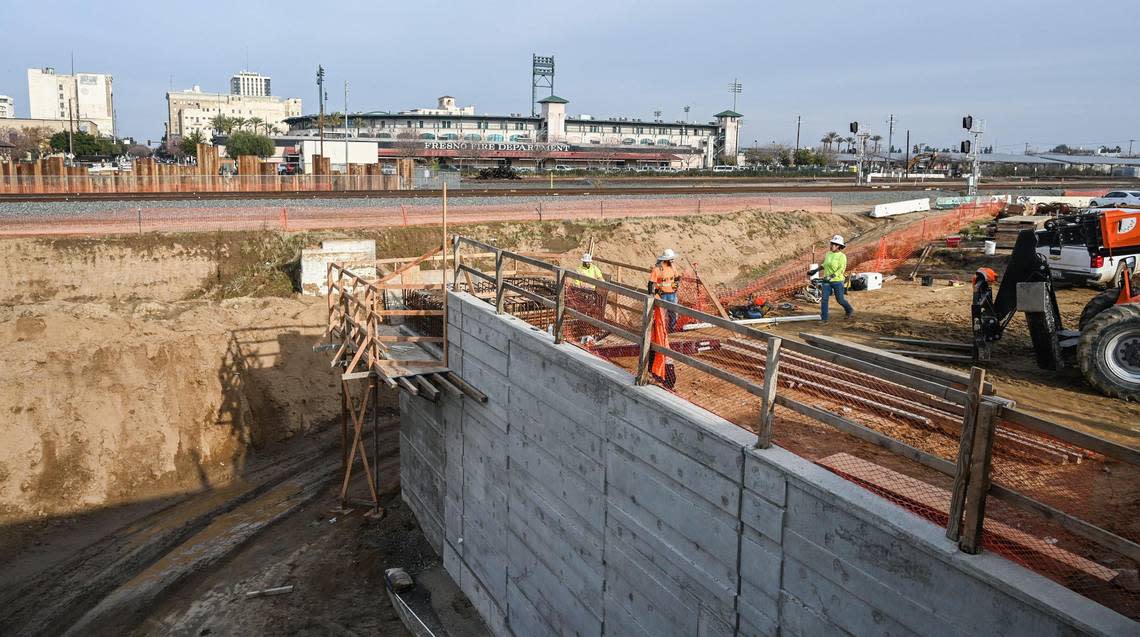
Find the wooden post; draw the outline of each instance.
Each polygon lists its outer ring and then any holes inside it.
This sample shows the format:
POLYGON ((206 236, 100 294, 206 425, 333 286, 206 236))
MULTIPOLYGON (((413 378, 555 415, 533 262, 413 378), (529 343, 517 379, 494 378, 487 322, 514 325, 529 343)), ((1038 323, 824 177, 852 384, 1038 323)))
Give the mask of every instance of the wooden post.
POLYGON ((651 338, 653 322, 654 302, 654 295, 647 295, 644 304, 642 320, 642 330, 639 357, 638 369, 636 379, 636 385, 645 385, 648 381, 649 368, 648 363, 652 343, 651 338))
POLYGON ((971 477, 970 468, 974 442, 978 410, 981 403, 986 373, 984 369, 977 367, 971 368, 970 384, 967 392, 962 427, 961 426, 959 450, 952 489, 946 537, 954 542, 959 540, 967 491, 971 477))
POLYGON ((773 336, 767 338, 767 349, 764 376, 763 394, 761 398, 761 411, 756 448, 771 448, 772 430, 779 367, 781 339, 773 336))
POLYGON ((975 554, 980 553, 987 496, 990 487, 992 448, 997 418, 1002 407, 992 403, 984 402, 978 406, 972 450, 969 482, 966 499, 965 515, 959 547, 963 552, 975 554))
POLYGON ((495 310, 497 314, 503 314, 504 292, 503 281, 504 260, 503 251, 500 249, 496 249, 495 256, 495 310))
POLYGON ((447 252, 447 183, 444 181, 442 192, 442 237, 441 244, 442 268, 441 272, 442 280, 442 302, 443 310, 442 319, 443 323, 442 328, 442 364, 448 367, 449 359, 448 326, 448 310, 447 273, 448 267, 447 252))
POLYGON ((559 269, 556 274, 556 301, 554 331, 554 340, 555 344, 559 344, 563 342, 563 319, 565 311, 565 270, 559 269))

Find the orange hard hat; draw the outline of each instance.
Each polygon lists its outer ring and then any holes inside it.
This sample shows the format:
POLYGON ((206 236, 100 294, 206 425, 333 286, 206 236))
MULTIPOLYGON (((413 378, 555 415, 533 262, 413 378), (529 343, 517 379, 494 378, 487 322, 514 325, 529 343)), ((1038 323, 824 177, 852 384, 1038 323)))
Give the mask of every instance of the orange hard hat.
POLYGON ((972 280, 973 283, 977 283, 979 275, 983 276, 987 282, 993 284, 996 280, 996 274, 993 269, 986 267, 982 267, 977 270, 972 280))

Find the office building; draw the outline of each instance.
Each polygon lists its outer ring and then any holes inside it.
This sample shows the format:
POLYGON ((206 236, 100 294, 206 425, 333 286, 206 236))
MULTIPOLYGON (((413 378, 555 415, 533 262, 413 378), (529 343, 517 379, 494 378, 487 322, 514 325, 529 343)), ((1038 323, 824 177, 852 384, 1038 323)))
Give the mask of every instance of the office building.
POLYGON ((29 119, 61 120, 78 119, 93 121, 102 135, 115 136, 114 119, 113 88, 112 76, 107 74, 79 73, 73 75, 57 74, 54 68, 48 67, 40 69, 28 69, 29 119))

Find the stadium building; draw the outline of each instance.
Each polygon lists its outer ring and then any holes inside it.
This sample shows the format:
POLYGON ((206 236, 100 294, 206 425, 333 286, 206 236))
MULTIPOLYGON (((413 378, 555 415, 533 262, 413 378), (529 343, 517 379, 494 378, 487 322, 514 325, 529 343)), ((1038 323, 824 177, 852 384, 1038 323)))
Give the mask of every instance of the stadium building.
MULTIPOLYGON (((458 107, 454 96, 439 97, 437 108, 419 108, 398 112, 373 112, 349 114, 348 137, 357 142, 376 142, 378 160, 406 157, 438 161, 443 165, 458 168, 478 168, 508 165, 521 170, 623 169, 706 168, 715 165, 721 156, 736 157, 741 115, 729 109, 719 113, 709 123, 651 120, 624 117, 596 118, 590 115, 568 116, 566 99, 553 95, 540 100, 541 110, 538 115, 515 114, 505 115, 476 114, 473 106, 458 107)), ((319 135, 318 115, 303 115, 285 119, 290 131, 277 144, 309 140, 319 135)), ((326 116, 324 133, 326 141, 345 138, 344 122, 326 116)))

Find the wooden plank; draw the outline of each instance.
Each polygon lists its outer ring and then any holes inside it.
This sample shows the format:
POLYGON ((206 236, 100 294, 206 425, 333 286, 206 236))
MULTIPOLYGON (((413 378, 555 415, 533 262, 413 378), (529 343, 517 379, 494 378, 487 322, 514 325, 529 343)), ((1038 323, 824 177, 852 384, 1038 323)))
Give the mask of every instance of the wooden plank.
POLYGON ((625 297, 637 300, 647 296, 645 293, 632 290, 628 287, 598 279, 588 277, 571 270, 564 270, 565 276, 570 278, 625 297))
POLYGON ((775 337, 769 337, 767 341, 767 347, 764 368, 764 378, 763 393, 761 397, 761 415, 756 448, 769 448, 771 444, 776 394, 780 361, 780 348, 782 339, 775 337))
MULTIPOLYGON (((821 465, 893 497, 939 514, 946 514, 949 493, 938 487, 845 453, 838 453, 816 461, 821 465)), ((1055 546, 1047 544, 1044 540, 994 520, 990 520, 988 529, 1011 545, 1019 547, 1042 558, 1058 562, 1098 580, 1109 581, 1117 575, 1116 571, 1055 546)))
POLYGON ((416 267, 433 256, 440 253, 443 249, 442 246, 436 248, 429 252, 414 259, 405 265, 398 268, 392 272, 382 276, 377 280, 372 283, 376 284, 383 283, 416 267))
POLYGON ((395 380, 399 387, 407 391, 414 396, 419 394, 419 390, 405 377, 399 377, 395 379, 395 380))
POLYGON ((555 344, 559 344, 563 342, 563 325, 566 306, 565 302, 566 282, 564 270, 559 270, 556 274, 555 322, 553 327, 555 344))
POLYGON ((1140 565, 1140 545, 1029 497, 998 484, 991 484, 989 495, 1006 503, 1036 513, 1073 533, 1118 553, 1140 565))
POLYGON ((372 288, 379 290, 415 290, 442 289, 445 285, 441 283, 382 283, 378 284, 372 284, 372 288))
MULTIPOLYGON (((469 276, 473 275, 489 282, 493 283, 495 280, 494 276, 486 274, 465 264, 461 264, 458 268, 469 276)), ((469 282, 472 293, 474 292, 474 286, 469 282)))
POLYGON ((957 362, 972 362, 974 358, 970 355, 954 354, 937 352, 923 351, 906 350, 884 349, 883 351, 888 353, 915 358, 919 358, 957 362))
MULTIPOLYGON (((811 333, 800 333, 800 337, 817 346, 836 350, 847 355, 871 361, 883 366, 888 366, 903 371, 937 379, 963 389, 969 386, 969 375, 942 366, 889 353, 882 350, 837 338, 811 333)), ((993 385, 987 382, 982 390, 987 394, 994 394, 993 385)))
POLYGON ((422 336, 399 335, 373 335, 372 338, 377 341, 386 343, 389 342, 415 342, 440 343, 444 340, 442 337, 422 336))
POLYGON ((444 312, 443 310, 416 310, 396 309, 394 310, 378 309, 374 312, 380 316, 443 316, 444 312))
POLYGON ((504 260, 505 251, 499 250, 496 254, 495 271, 495 310, 496 314, 503 314, 504 286, 504 277, 503 270, 505 259, 504 260))
POLYGON ((411 359, 407 360, 389 359, 380 359, 374 362, 377 365, 383 367, 387 366, 392 367, 400 366, 413 367, 426 367, 441 366, 441 361, 433 359, 411 359))
POLYGON ((595 255, 593 258, 594 260, 605 264, 628 269, 648 274, 651 270, 651 268, 633 265, 601 257, 595 255))
POLYGON ((785 340, 784 347, 793 352, 867 373, 885 380, 939 397, 963 406, 966 399, 966 392, 939 382, 916 376, 870 362, 800 342, 785 340))
POLYGON ((777 404, 829 425, 843 432, 886 449, 946 475, 952 476, 954 469, 953 463, 898 441, 855 422, 813 406, 800 402, 777 393, 775 400, 777 404))
POLYGON ((763 397, 763 387, 724 370, 672 349, 661 346, 655 343, 651 343, 650 347, 652 351, 688 365, 739 387, 750 393, 759 397, 763 397))
POLYGON ((558 305, 556 301, 541 296, 533 292, 504 281, 503 287, 507 290, 520 295, 545 307, 554 308, 558 305))
POLYGON ((957 342, 928 340, 920 339, 896 337, 879 337, 879 340, 910 345, 937 347, 941 347, 951 349, 956 349, 971 350, 973 345, 957 342))
POLYGON ((577 320, 581 320, 597 328, 611 332, 633 343, 639 342, 639 336, 622 328, 597 319, 572 308, 567 307, 564 312, 577 320))
POLYGON ((466 395, 476 400, 477 402, 484 403, 488 402, 488 397, 484 394, 469 384, 453 372, 449 370, 444 372, 440 372, 447 380, 457 387, 466 395))
POLYGON ((1000 408, 988 403, 979 403, 975 420, 971 455, 969 465, 969 475, 964 506, 964 518, 961 537, 959 539, 959 548, 967 553, 976 554, 980 551, 987 499, 990 486, 993 441, 996 429, 997 414, 1000 408))
POLYGON ((1040 432, 1075 445, 1136 466, 1140 466, 1140 451, 1045 419, 1016 408, 1006 408, 1002 414, 1002 419, 1030 430, 1040 432))
POLYGON ((527 264, 545 271, 555 272, 560 269, 558 266, 544 261, 523 255, 519 253, 504 251, 503 254, 507 257, 519 262, 527 264))
POLYGON ((421 393, 421 396, 432 402, 437 402, 439 399, 440 391, 430 383, 421 375, 417 375, 409 377, 413 379, 421 393))
POLYGON ((637 341, 640 347, 639 351, 638 366, 636 376, 636 385, 647 385, 649 372, 648 361, 650 352, 651 338, 653 323, 654 301, 653 297, 647 295, 643 300, 642 323, 642 332, 640 340, 637 341))
POLYGON ((432 381, 434 383, 448 393, 457 397, 462 396, 463 392, 453 384, 446 379, 441 373, 431 373, 427 375, 432 381))
POLYGON ((963 515, 969 481, 973 446, 978 409, 982 399, 981 389, 985 379, 985 370, 974 366, 971 371, 971 378, 960 435, 959 448, 956 463, 949 510, 949 518, 946 534, 947 538, 953 541, 959 541, 963 515))

